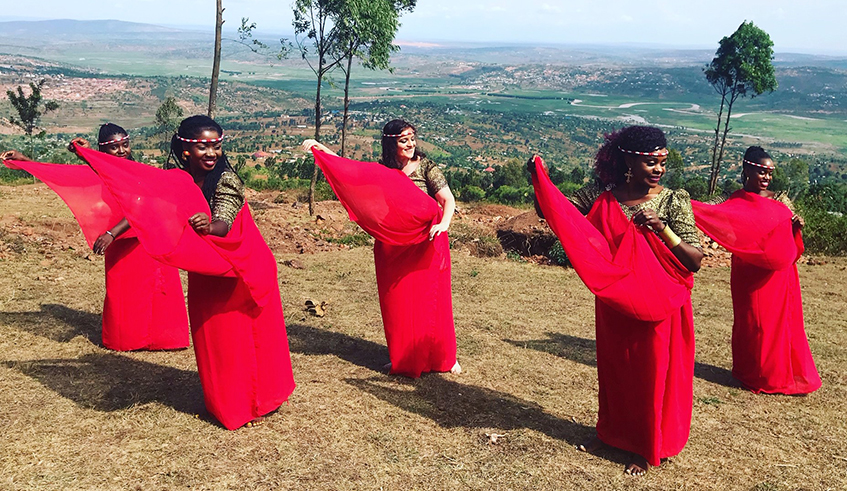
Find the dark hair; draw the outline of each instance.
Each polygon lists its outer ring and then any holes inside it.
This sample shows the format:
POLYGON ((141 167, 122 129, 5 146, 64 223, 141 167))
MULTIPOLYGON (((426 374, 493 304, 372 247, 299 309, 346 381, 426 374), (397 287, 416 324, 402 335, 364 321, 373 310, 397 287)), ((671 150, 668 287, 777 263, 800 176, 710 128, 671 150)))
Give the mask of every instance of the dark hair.
POLYGON ((113 123, 106 123, 101 125, 99 130, 98 137, 98 146, 102 145, 107 142, 115 139, 114 136, 118 136, 122 137, 129 136, 126 130, 120 126, 113 123))
POLYGON ((594 168, 595 175, 604 185, 619 184, 625 180, 624 176, 627 169, 624 153, 621 149, 637 152, 650 152, 667 147, 667 141, 665 135, 661 129, 648 126, 629 126, 612 133, 604 134, 605 142, 596 154, 594 168))
MULTIPOLYGON (((400 169, 401 167, 397 159, 397 136, 385 136, 388 135, 398 135, 410 127, 416 134, 417 130, 413 125, 401 119, 396 119, 390 121, 384 125, 382 132, 381 144, 382 148, 382 156, 379 162, 386 167, 400 169)), ((425 153, 416 146, 413 159, 420 159, 426 157, 425 153)))
MULTIPOLYGON (((176 133, 172 138, 166 167, 177 167, 189 173, 188 161, 183 155, 183 142, 178 138, 197 139, 205 131, 213 131, 223 136, 223 128, 211 118, 205 115, 196 115, 184 119, 180 124, 176 133), (171 164, 173 158, 175 162, 171 164)), ((207 174, 201 189, 207 202, 211 203, 221 176, 227 170, 237 174, 228 161, 226 155, 223 151, 221 156, 217 161, 214 169, 207 174)))

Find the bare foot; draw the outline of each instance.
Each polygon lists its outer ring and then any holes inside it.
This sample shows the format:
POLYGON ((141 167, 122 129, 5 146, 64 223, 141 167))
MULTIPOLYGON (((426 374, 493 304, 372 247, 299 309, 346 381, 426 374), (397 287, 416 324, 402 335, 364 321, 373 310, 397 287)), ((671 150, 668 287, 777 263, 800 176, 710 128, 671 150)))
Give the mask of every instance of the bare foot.
POLYGON ((249 422, 244 425, 245 427, 249 428, 258 426, 264 423, 265 417, 261 416, 249 422))
POLYGON ((650 466, 646 460, 642 457, 637 455, 633 455, 633 461, 626 466, 625 470, 625 474, 631 475, 637 477, 644 476, 647 472, 649 470, 650 466))
POLYGON ((599 450, 606 445, 596 436, 595 436, 587 441, 581 444, 577 445, 577 449, 582 452, 593 453, 599 450))
POLYGON ((450 373, 455 374, 460 374, 462 373, 462 369, 457 360, 452 368, 451 367, 450 373))

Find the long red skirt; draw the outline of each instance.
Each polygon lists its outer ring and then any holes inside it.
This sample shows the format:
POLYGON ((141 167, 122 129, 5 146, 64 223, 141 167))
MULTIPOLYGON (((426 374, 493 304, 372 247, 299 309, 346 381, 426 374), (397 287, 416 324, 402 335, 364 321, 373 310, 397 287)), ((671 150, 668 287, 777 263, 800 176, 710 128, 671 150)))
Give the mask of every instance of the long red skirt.
POLYGON ((625 315, 609 307, 598 299, 595 303, 599 408, 597 434, 604 443, 642 456, 653 466, 660 465, 660 459, 676 455, 684 448, 689 436, 693 396, 694 341, 692 310, 690 299, 677 312, 661 322, 642 321, 625 315))
POLYGON ((820 388, 822 383, 813 359, 805 331, 799 278, 796 264, 781 270, 768 270, 753 265, 734 255, 732 259, 731 284, 734 318, 732 332, 733 376, 749 389, 757 393, 803 394, 812 392, 820 388))
POLYGON ((287 400, 295 387, 292 375, 289 349, 281 303, 273 300, 262 307, 256 307, 245 284, 240 279, 189 273, 188 306, 198 370, 208 411, 228 429, 233 430, 276 409, 287 400))
POLYGON ((163 264, 149 256, 142 248, 136 237, 116 239, 105 251, 106 292, 102 317, 102 338, 104 346, 112 350, 125 351, 145 349, 150 350, 165 350, 186 348, 189 344, 189 331, 182 285, 178 270, 163 264))
POLYGON ((445 372, 450 370, 457 361, 456 354, 457 349, 452 306, 451 279, 451 269, 448 234, 443 233, 433 240, 406 246, 389 245, 377 240, 374 246, 374 253, 379 299, 390 360, 392 365, 391 372, 417 378, 424 372, 445 372))

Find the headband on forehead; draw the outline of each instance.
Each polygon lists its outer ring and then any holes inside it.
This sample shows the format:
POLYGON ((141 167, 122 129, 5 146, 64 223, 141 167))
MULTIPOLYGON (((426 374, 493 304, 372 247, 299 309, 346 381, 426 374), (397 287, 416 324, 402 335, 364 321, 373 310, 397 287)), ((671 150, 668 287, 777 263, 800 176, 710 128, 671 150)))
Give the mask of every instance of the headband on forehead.
MULTIPOLYGON (((397 138, 405 135, 402 131, 400 134, 383 134, 382 136, 385 138, 397 138)), ((413 130, 413 132, 409 134, 405 136, 412 135, 416 135, 416 131, 413 130)))
POLYGON ((176 133, 176 138, 182 142, 191 143, 216 143, 221 142, 224 138, 223 133, 219 138, 211 139, 190 139, 182 137, 176 133))
POLYGON ((643 156, 665 156, 669 153, 667 149, 663 149, 657 150, 650 152, 643 152, 625 149, 619 146, 617 148, 621 151, 625 153, 638 155, 643 156))
POLYGON ((118 143, 129 140, 129 136, 125 134, 125 136, 108 141, 104 142, 98 142, 99 147, 100 146, 104 146, 112 144, 118 143))
POLYGON ((764 165, 762 164, 743 159, 743 163, 762 168, 767 169, 775 170, 775 166, 764 165))

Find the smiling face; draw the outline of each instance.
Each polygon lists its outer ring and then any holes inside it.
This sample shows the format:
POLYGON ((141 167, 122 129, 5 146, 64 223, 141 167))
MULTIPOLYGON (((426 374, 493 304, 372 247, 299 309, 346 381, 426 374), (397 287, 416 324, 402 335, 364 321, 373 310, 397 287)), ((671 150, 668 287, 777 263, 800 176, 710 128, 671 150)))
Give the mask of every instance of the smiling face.
POLYGON ((664 174, 666 170, 665 166, 667 159, 667 154, 665 149, 659 149, 658 152, 665 155, 626 155, 626 162, 632 173, 630 180, 630 185, 645 185, 651 188, 657 187, 661 178, 664 174))
POLYGON ((744 189, 749 192, 760 193, 766 191, 773 178, 774 168, 774 162, 770 159, 761 159, 758 163, 769 168, 745 164, 743 171, 745 177, 744 182, 744 189))
POLYGON ((414 129, 410 127, 403 130, 397 138, 397 150, 396 159, 404 167, 410 160, 414 159, 416 146, 416 137, 414 129))
MULTIPOLYGON (((186 155, 189 170, 193 173, 206 174, 214 169, 218 160, 223 154, 221 141, 209 142, 183 143, 183 147, 184 151, 189 153, 186 155)), ((221 135, 217 131, 211 130, 205 130, 195 138, 199 140, 220 140, 221 135)))
POLYGON ((128 138, 124 138, 128 135, 122 134, 116 134, 109 137, 107 141, 111 141, 123 139, 124 140, 114 142, 107 145, 100 145, 99 148, 100 151, 117 157, 126 159, 130 157, 131 151, 130 142, 128 138))

